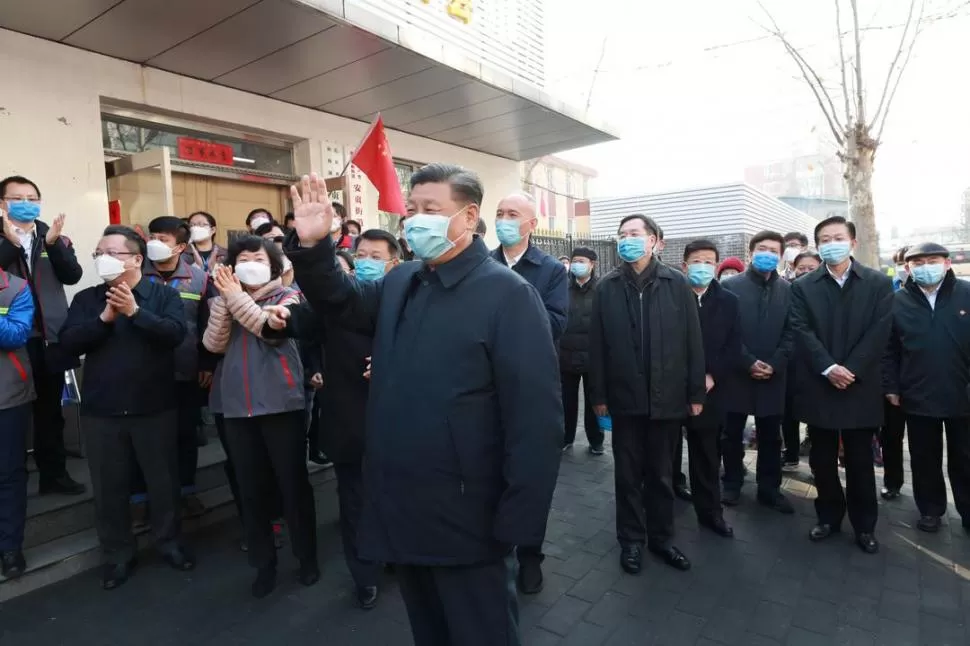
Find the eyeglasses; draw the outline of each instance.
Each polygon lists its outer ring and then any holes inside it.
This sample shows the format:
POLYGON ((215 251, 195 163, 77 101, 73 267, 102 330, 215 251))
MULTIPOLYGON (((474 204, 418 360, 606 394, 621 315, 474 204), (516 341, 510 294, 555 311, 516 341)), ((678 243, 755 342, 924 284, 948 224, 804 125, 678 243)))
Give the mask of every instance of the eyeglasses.
POLYGON ((134 252, 105 251, 104 252, 96 251, 91 254, 91 257, 96 260, 103 255, 107 255, 116 258, 120 256, 138 255, 134 252))
POLYGON ((278 244, 282 244, 284 241, 284 236, 274 236, 276 237, 269 238, 267 239, 273 242, 278 244))
POLYGON ((37 197, 4 197, 3 199, 8 202, 21 202, 40 203, 42 198, 37 197))

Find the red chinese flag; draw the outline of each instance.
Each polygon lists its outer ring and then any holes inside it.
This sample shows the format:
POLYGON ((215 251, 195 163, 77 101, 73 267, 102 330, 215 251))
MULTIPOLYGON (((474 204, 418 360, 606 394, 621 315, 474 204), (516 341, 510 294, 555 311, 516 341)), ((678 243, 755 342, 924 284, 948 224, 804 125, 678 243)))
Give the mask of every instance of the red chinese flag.
POLYGON ((406 209, 398 177, 393 164, 393 159, 385 133, 382 119, 379 114, 376 120, 355 152, 351 161, 371 182, 379 193, 378 208, 386 212, 406 216, 406 209))

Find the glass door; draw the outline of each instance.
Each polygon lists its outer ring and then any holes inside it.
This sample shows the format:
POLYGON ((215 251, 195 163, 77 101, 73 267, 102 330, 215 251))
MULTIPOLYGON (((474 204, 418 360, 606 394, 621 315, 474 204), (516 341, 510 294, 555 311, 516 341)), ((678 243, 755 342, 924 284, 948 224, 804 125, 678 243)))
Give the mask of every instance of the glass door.
POLYGON ((148 224, 154 218, 165 215, 175 215, 174 207, 170 154, 168 148, 155 148, 111 161, 105 162, 107 178, 109 201, 116 205, 116 210, 120 215, 120 223, 137 229, 146 233, 148 224))

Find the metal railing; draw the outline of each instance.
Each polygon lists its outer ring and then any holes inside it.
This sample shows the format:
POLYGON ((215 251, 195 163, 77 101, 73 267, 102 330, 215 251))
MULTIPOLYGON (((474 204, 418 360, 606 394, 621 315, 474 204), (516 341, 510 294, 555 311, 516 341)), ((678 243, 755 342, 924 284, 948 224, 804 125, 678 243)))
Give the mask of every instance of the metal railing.
POLYGON ((555 257, 570 256, 576 247, 588 247, 594 250, 598 257, 598 275, 603 276, 613 270, 619 263, 615 239, 611 236, 593 235, 589 234, 581 235, 566 234, 553 231, 537 230, 532 235, 532 242, 539 248, 555 257))

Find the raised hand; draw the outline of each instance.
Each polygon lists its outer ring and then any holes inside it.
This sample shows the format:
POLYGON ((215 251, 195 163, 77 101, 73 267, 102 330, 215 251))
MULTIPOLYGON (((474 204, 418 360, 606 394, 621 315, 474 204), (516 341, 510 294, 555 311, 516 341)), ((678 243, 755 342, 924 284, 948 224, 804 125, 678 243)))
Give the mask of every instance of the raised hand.
POLYGON ((301 246, 307 247, 312 246, 331 235, 331 227, 335 214, 327 190, 325 180, 318 177, 315 172, 309 176, 303 175, 299 188, 295 185, 291 186, 291 197, 295 219, 294 224, 301 246))
POLYGON ((62 232, 66 218, 65 214, 62 213, 54 218, 45 237, 45 241, 47 245, 52 245, 56 243, 62 232))

